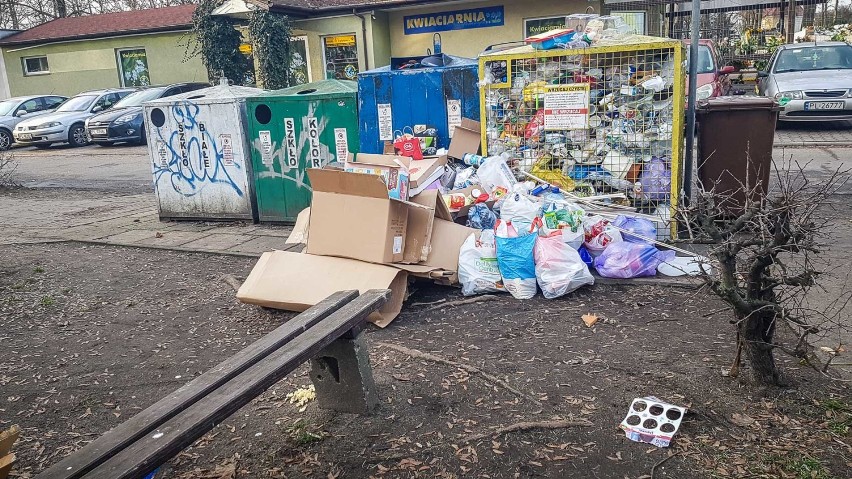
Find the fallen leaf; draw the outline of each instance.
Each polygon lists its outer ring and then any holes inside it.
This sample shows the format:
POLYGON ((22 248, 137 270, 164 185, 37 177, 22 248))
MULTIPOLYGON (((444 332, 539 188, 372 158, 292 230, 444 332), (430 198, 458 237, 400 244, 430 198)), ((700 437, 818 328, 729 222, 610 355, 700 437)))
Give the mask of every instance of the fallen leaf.
POLYGON ((749 426, 755 422, 755 419, 751 417, 743 414, 735 413, 731 416, 731 421, 736 425, 744 427, 749 426))
POLYGON ((587 314, 582 315, 582 319, 585 324, 587 327, 591 327, 598 322, 599 319, 597 315, 591 313, 587 313, 587 314))

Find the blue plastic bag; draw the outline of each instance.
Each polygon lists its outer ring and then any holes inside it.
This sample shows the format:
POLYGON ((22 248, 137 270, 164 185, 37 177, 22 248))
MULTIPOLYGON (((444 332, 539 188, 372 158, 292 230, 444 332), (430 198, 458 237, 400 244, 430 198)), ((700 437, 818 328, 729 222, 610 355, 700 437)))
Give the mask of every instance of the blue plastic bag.
MULTIPOLYGON (((505 289, 511 293, 516 299, 529 299, 535 296, 537 289, 535 270, 534 250, 538 234, 534 232, 521 236, 515 236, 511 234, 502 234, 498 223, 496 243, 498 265, 505 289)), ((511 222, 507 225, 511 228, 511 222)))
POLYGON ((625 242, 652 244, 651 240, 656 239, 657 230, 654 222, 647 219, 622 215, 620 215, 611 223, 617 227, 635 233, 635 236, 622 231, 622 237, 625 242), (641 237, 648 238, 647 240, 641 237))
POLYGON ((583 262, 590 268, 594 267, 594 260, 584 245, 579 247, 578 252, 583 262))
POLYGON ((624 241, 609 244, 601 255, 594 260, 594 267, 601 276, 611 278, 633 278, 647 276, 654 276, 660 263, 671 260, 675 255, 675 251, 661 251, 652 245, 641 243, 632 243, 624 241))
POLYGON ((468 214, 467 226, 473 228, 482 230, 485 229, 494 229, 497 218, 495 213, 484 203, 480 203, 472 206, 469 211, 468 214))

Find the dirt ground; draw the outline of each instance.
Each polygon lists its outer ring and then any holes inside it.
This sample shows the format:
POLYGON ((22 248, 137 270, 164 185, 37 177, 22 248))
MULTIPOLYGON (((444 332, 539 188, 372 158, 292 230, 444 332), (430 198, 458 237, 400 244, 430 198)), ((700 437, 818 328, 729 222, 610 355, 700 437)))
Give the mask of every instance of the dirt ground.
MULTIPOLYGON (((720 371, 731 364, 734 331, 719 301, 691 288, 595 285, 558 300, 517 301, 509 298, 423 313, 425 303, 461 296, 458 290, 417 283, 403 313, 386 330, 370 329, 367 334, 381 405, 368 417, 319 410, 314 401, 301 408, 286 400, 286 394, 309 384, 305 365, 163 467, 158 478, 487 477, 680 478, 736 477, 845 478, 852 469, 852 405, 847 384, 829 381, 812 369, 779 354, 778 358, 793 385, 787 389, 757 387, 749 381, 747 368, 740 379, 723 378, 720 371), (649 394, 690 409, 669 450, 629 441, 618 428, 632 399, 649 394), (504 380, 522 392, 522 396, 454 367, 413 358, 381 343, 404 346, 477 367, 504 380), (550 421, 556 419, 583 420, 590 425, 551 430, 535 429, 488 436, 495 428, 523 421, 550 421), (579 317, 594 312, 602 320, 587 329, 579 317)), ((292 317, 291 313, 271 311, 238 303, 222 274, 245 278, 255 261, 248 258, 65 243, 0 246, 0 428, 19 423, 24 435, 15 448, 20 460, 12 477, 31 477, 292 317)))

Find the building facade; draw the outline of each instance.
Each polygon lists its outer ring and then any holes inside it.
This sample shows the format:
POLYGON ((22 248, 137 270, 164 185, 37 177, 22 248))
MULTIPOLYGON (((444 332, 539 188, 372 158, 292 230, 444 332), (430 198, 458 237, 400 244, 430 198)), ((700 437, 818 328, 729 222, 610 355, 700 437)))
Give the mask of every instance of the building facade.
POLYGON ((34 94, 55 94, 71 96, 82 91, 109 87, 140 86, 189 81, 208 82, 207 72, 199 57, 186 58, 194 5, 147 10, 58 19, 0 40, 9 94, 15 96, 34 94))

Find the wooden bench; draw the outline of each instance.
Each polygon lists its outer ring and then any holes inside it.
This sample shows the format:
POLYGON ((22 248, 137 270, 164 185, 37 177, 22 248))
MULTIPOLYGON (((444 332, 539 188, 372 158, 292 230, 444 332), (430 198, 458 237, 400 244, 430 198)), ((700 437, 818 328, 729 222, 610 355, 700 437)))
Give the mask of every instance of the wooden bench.
POLYGON ((357 291, 338 292, 305 311, 241 351, 67 457, 36 477, 40 479, 120 479, 143 478, 279 381, 306 361, 311 360, 311 378, 316 387, 319 406, 343 411, 364 413, 378 403, 366 349, 360 334, 369 315, 380 308, 390 297, 390 290, 371 290, 359 296, 357 291))

